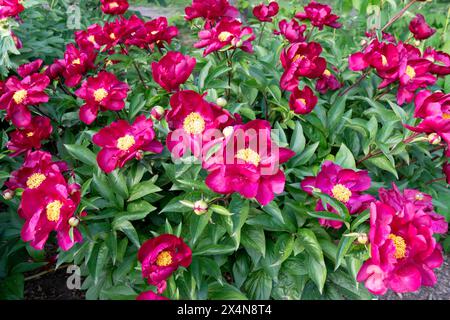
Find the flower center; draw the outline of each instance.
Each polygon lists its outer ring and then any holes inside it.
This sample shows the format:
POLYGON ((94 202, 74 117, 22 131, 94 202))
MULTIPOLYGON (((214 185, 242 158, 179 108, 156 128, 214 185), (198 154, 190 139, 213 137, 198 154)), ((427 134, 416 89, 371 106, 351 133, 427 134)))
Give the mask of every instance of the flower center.
POLYGON ((388 63, 387 59, 385 55, 381 55, 382 64, 383 66, 387 66, 388 64, 388 63))
POLYGON ((298 99, 296 100, 305 106, 306 106, 306 100, 302 98, 300 98, 298 99))
POLYGON ((117 148, 123 151, 127 151, 135 144, 135 140, 133 136, 131 135, 125 135, 117 140, 117 148))
POLYGON ((100 88, 94 91, 94 97, 96 102, 100 102, 105 98, 108 96, 108 92, 103 88, 100 88))
POLYGON ((405 74, 406 73, 410 79, 412 79, 416 76, 416 72, 415 71, 413 67, 412 69, 412 67, 408 65, 406 68, 405 74))
POLYGON ((256 166, 259 164, 261 159, 260 158, 259 154, 253 150, 249 148, 245 148, 238 151, 236 155, 236 158, 243 160, 248 163, 250 163, 256 166))
POLYGON ((168 251, 162 251, 162 252, 158 254, 156 261, 157 266, 163 267, 170 266, 168 265, 172 264, 172 254, 168 251))
POLYGON ((297 60, 305 58, 305 56, 303 55, 298 54, 296 55, 295 55, 292 61, 292 62, 296 62, 297 60))
POLYGON ((80 65, 81 63, 80 59, 78 57, 76 60, 75 58, 72 62, 72 65, 80 65))
POLYGON ((186 132, 190 134, 199 134, 203 132, 205 128, 205 121, 202 116, 198 113, 196 112, 192 112, 184 119, 183 123, 183 127, 186 132))
POLYGON ((21 104, 26 99, 27 95, 27 91, 23 89, 16 91, 13 96, 13 100, 14 100, 16 104, 21 104))
POLYGON ((29 189, 34 189, 39 187, 46 178, 47 177, 43 174, 39 173, 34 173, 27 179, 26 184, 29 189))
POLYGON ((327 78, 328 77, 332 74, 331 73, 328 69, 324 69, 326 70, 323 72, 323 76, 324 74, 327 78))
POLYGON ((159 31, 155 30, 153 31, 151 31, 151 35, 155 35, 158 34, 159 31))
POLYGON ((232 34, 231 33, 227 31, 222 31, 224 32, 221 32, 218 36, 219 41, 223 42, 227 41, 230 36, 232 36, 232 34))
POLYGON ((443 116, 443 120, 444 119, 450 120, 450 113, 443 113, 442 118, 443 116))
POLYGON ((25 136, 29 137, 33 137, 34 136, 34 132, 29 132, 25 134, 27 135, 25 136))
POLYGON ((406 255, 406 243, 403 237, 392 234, 389 234, 388 238, 392 240, 395 247, 395 251, 394 256, 396 259, 401 259, 405 257, 406 255))
POLYGON ((57 200, 50 202, 46 207, 46 215, 48 220, 51 221, 58 221, 60 217, 60 215, 61 209, 63 205, 59 200, 57 200))
POLYGON ((109 35, 110 39, 115 40, 116 39, 116 35, 113 33, 112 33, 109 35))
POLYGON ((87 36, 89 37, 87 38, 89 42, 93 43, 94 45, 96 43, 95 38, 93 35, 89 35, 91 36, 87 36))
POLYGON ((339 201, 345 203, 347 203, 352 195, 352 192, 345 186, 341 184, 337 184, 333 187, 332 191, 333 197, 339 201))
POLYGON ((119 7, 118 3, 117 2, 113 2, 109 4, 110 9, 113 9, 119 7))

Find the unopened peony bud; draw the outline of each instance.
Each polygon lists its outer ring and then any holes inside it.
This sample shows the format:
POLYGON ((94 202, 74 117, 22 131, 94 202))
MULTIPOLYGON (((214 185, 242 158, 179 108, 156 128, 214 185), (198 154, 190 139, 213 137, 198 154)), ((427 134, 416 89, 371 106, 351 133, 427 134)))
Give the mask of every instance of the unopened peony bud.
POLYGON ((428 140, 430 144, 435 145, 440 144, 441 142, 441 137, 436 133, 430 133, 432 134, 428 135, 428 140))
POLYGON ((80 221, 79 219, 75 217, 71 217, 68 222, 70 226, 75 228, 76 227, 77 227, 80 221))
POLYGON ((362 244, 366 244, 368 242, 368 238, 367 234, 363 233, 359 233, 357 239, 357 243, 362 244))
POLYGON ((227 104, 227 100, 225 98, 221 97, 220 97, 216 100, 216 104, 220 106, 221 107, 225 107, 227 104))
POLYGON ((15 193, 13 190, 7 189, 2 193, 4 199, 6 200, 10 200, 14 197, 15 193))
POLYGON ((137 150, 135 156, 137 160, 142 160, 144 157, 144 152, 142 150, 138 150, 138 152, 137 150))
POLYGON ((159 121, 164 117, 165 111, 163 107, 160 106, 156 106, 152 108, 151 112, 151 116, 155 119, 159 121))
POLYGON ((419 45, 420 47, 421 42, 419 40, 415 40, 414 42, 414 46, 418 47, 419 45))
POLYGON ((203 200, 199 200, 194 203, 194 213, 198 215, 201 215, 207 212, 208 210, 208 204, 203 200))

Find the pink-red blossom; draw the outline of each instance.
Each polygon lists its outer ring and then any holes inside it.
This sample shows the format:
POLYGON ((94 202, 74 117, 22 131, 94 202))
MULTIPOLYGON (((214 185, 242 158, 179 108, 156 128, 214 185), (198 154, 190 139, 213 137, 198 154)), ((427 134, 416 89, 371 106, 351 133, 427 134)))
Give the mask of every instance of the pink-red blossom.
POLYGON ((170 51, 165 55, 157 62, 153 62, 151 66, 153 79, 164 89, 169 92, 178 90, 180 85, 184 83, 188 79, 192 72, 196 64, 196 59, 192 57, 183 55, 181 52, 170 51))
POLYGON ((279 10, 279 6, 277 2, 275 1, 271 1, 267 6, 263 3, 262 3, 258 5, 253 8, 253 14, 259 21, 264 22, 271 22, 273 21, 273 17, 277 15, 279 10))
POLYGON ((332 13, 332 9, 330 6, 315 2, 316 1, 312 1, 304 7, 304 12, 300 12, 295 15, 296 18, 300 20, 309 20, 313 26, 317 27, 321 31, 325 25, 333 28, 341 28, 341 23, 337 22, 340 17, 332 13))
POLYGON ((317 97, 309 86, 306 86, 301 90, 296 87, 292 93, 289 100, 289 108, 297 114, 308 114, 313 110, 317 103, 318 99, 317 97))
POLYGON ((120 15, 126 12, 129 6, 128 1, 126 0, 101 0, 101 10, 106 14, 116 15, 120 15))
POLYGON ((432 28, 427 24, 423 15, 421 14, 417 14, 411 21, 409 25, 409 29, 413 35, 415 39, 419 40, 423 40, 428 38, 432 36, 436 31, 436 29, 432 28))

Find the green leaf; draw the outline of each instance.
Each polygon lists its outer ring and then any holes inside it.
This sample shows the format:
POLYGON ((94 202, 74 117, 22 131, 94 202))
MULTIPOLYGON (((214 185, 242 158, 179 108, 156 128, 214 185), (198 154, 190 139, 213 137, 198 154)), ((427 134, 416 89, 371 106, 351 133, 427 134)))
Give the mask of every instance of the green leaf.
POLYGON ((354 157, 352 153, 344 143, 342 143, 340 148, 337 154, 334 162, 339 165, 345 168, 352 169, 356 169, 356 165, 354 157))
POLYGON ((323 254, 322 249, 313 231, 309 229, 305 228, 302 228, 298 230, 298 237, 308 254, 312 256, 315 260, 324 262, 323 261, 323 254))
POLYGON ((290 149, 296 153, 298 154, 302 152, 305 148, 306 140, 303 131, 302 125, 300 121, 296 121, 295 124, 295 128, 292 135, 290 143, 290 149))
POLYGON ((348 233, 348 231, 342 235, 337 248, 336 258, 335 269, 336 270, 338 269, 350 248, 351 248, 352 244, 356 238, 356 236, 346 236, 348 233))
POLYGON ((140 243, 138 235, 134 227, 129 221, 125 220, 124 220, 117 223, 113 223, 112 225, 114 230, 118 230, 123 232, 132 242, 136 247, 140 248, 140 243))
POLYGON ((130 203, 129 204, 126 212, 122 212, 116 215, 114 219, 114 222, 118 224, 125 220, 129 221, 140 220, 145 218, 148 214, 156 209, 156 208, 146 201, 142 200, 138 200, 130 203))
POLYGON ((327 270, 324 261, 315 259, 315 257, 311 255, 307 255, 306 258, 306 263, 309 275, 312 280, 316 285, 320 293, 322 294, 326 279, 327 275, 327 270))
POLYGON ((311 216, 316 218, 320 218, 329 220, 340 221, 344 222, 345 220, 341 217, 335 213, 326 211, 307 211, 307 214, 311 216))
POLYGON ((85 147, 80 145, 74 144, 65 144, 64 146, 69 153, 74 159, 79 160, 84 163, 95 167, 97 166, 96 156, 95 155, 92 151, 85 147))
POLYGON ((240 290, 233 286, 226 283, 222 285, 216 282, 214 282, 208 286, 208 297, 213 300, 248 300, 248 299, 240 290))
POLYGON ((235 251, 235 247, 233 245, 217 244, 211 244, 209 245, 205 245, 196 249, 193 253, 193 256, 206 255, 216 255, 227 254, 231 253, 235 251))
POLYGON ((253 300, 269 300, 272 289, 272 278, 263 270, 259 270, 252 273, 248 278, 244 284, 245 291, 249 294, 249 298, 253 300))
POLYGON ((210 205, 210 209, 216 213, 221 214, 219 215, 230 216, 234 214, 230 212, 227 209, 222 206, 214 204, 212 205, 210 205))
POLYGON ((383 170, 387 171, 391 173, 398 179, 398 174, 395 168, 395 165, 384 155, 378 155, 380 156, 370 158, 365 161, 383 170))
POLYGON ((245 225, 242 229, 241 241, 242 245, 246 248, 249 248, 260 252, 264 257, 266 252, 266 247, 264 230, 261 228, 245 225))
POLYGON ((148 181, 142 182, 132 187, 130 192, 130 196, 128 200, 128 202, 130 202, 141 198, 149 194, 154 193, 161 191, 161 189, 153 183, 154 182, 150 180, 148 181))
POLYGON ((113 286, 106 289, 102 289, 101 293, 107 297, 108 299, 115 300, 135 300, 137 295, 138 295, 134 290, 127 285, 116 285, 118 286, 113 286))

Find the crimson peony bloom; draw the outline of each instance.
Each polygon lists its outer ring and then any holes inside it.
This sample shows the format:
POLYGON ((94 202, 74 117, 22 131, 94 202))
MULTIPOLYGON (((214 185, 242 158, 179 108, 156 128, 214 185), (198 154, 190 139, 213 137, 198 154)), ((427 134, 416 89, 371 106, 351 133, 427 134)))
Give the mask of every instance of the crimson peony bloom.
POLYGON ((101 9, 103 13, 108 14, 115 15, 119 15, 124 14, 127 10, 129 6, 128 1, 126 0, 101 0, 101 9))
POLYGON ((171 300, 163 296, 157 294, 152 291, 141 292, 137 297, 136 300, 171 300))
POLYGON ((35 149, 40 149, 42 141, 50 137, 53 129, 49 118, 41 116, 33 117, 28 126, 27 126, 22 129, 17 129, 9 134, 10 138, 7 144, 7 148, 14 152, 9 156, 14 157, 34 148, 35 149))
POLYGON ((281 88, 285 90, 292 91, 298 86, 299 80, 300 77, 317 78, 322 75, 326 68, 326 60, 318 55, 322 53, 322 48, 320 44, 315 42, 308 43, 295 43, 291 45, 282 52, 280 58, 282 65, 285 70, 281 78, 280 83, 281 88))
POLYGON ((417 89, 426 87, 435 83, 437 79, 430 72, 430 61, 426 59, 416 59, 412 60, 409 60, 400 64, 399 73, 399 79, 400 85, 398 89, 397 97, 397 101, 399 105, 410 102, 414 99, 414 94, 417 89))
MULTIPOLYGON (((11 119, 13 125, 19 128, 23 128, 29 125, 31 120, 31 114, 27 106, 44 103, 48 101, 48 96, 44 91, 49 84, 50 80, 46 75, 36 73, 28 75, 21 80, 14 76, 8 78, 4 85, 4 92, 0 99, 0 109, 7 109, 7 119, 11 119)), ((22 68, 18 70, 24 75, 29 67, 25 66, 21 66, 22 68)))
POLYGON ((215 21, 225 17, 232 18, 236 18, 239 14, 238 9, 231 5, 230 5, 228 0, 193 0, 191 6, 185 7, 185 19, 190 20, 201 17, 209 21, 215 21))
POLYGON ((334 74, 333 74, 327 69, 326 68, 324 72, 317 81, 316 84, 315 89, 322 94, 326 94, 328 90, 334 91, 342 87, 342 85, 339 81, 334 74))
POLYGON ((126 99, 129 88, 127 84, 118 80, 114 74, 102 70, 96 77, 89 77, 75 93, 81 99, 85 100, 85 104, 80 109, 79 113, 81 121, 89 125, 96 119, 99 107, 101 111, 109 110, 116 111, 121 110, 125 107, 125 103, 124 99, 126 99))
POLYGON ((75 35, 75 40, 78 46, 83 51, 94 50, 92 49, 98 50, 102 47, 98 42, 108 36, 103 32, 103 27, 98 24, 92 24, 85 30, 76 31, 74 35, 75 35))
POLYGON ((426 39, 432 36, 436 31, 436 29, 431 28, 426 22, 424 16, 421 14, 416 14, 416 17, 412 19, 409 25, 409 29, 413 35, 415 39, 420 40, 426 39))
POLYGON ((246 198, 254 198, 262 205, 266 205, 273 200, 275 195, 284 192, 285 176, 279 166, 295 155, 292 150, 278 147, 271 139, 271 127, 268 121, 257 119, 242 125, 236 125, 225 130, 225 137, 217 140, 218 151, 205 161, 203 166, 209 173, 205 181, 206 185, 214 192, 222 194, 231 194, 236 192, 246 198))
POLYGON ((427 47, 423 54, 423 58, 424 58, 428 60, 432 63, 429 68, 429 71, 434 74, 438 75, 443 76, 450 74, 450 55, 442 51, 437 51, 432 48, 433 47, 427 47))
POLYGON ((192 253, 190 248, 186 245, 182 239, 170 234, 164 234, 157 237, 150 239, 143 243, 138 253, 138 259, 142 265, 142 274, 147 280, 150 285, 155 285, 158 289, 158 293, 162 293, 165 289, 166 285, 166 279, 181 266, 185 268, 190 266, 192 259, 192 253))
POLYGON ((48 181, 64 184, 65 180, 61 173, 63 171, 67 169, 67 165, 62 162, 53 162, 51 154, 47 152, 38 150, 38 151, 31 152, 26 155, 24 162, 20 169, 13 171, 9 179, 5 184, 9 189, 14 190, 18 188, 27 189, 34 189, 40 187, 48 181))
POLYGON ((87 71, 91 69, 95 69, 95 61, 97 53, 91 50, 85 52, 77 49, 74 44, 69 44, 66 46, 66 50, 64 54, 64 64, 65 68, 62 74, 65 79, 65 84, 69 87, 73 87, 77 86, 80 82, 83 76, 87 71))
POLYGON ((29 63, 23 64, 18 67, 17 72, 20 76, 20 77, 24 78, 39 71, 43 63, 43 60, 39 59, 38 59, 29 63))
POLYGON ((409 190, 410 195, 401 192, 394 186, 393 190, 380 190, 381 201, 377 201, 371 204, 370 211, 370 231, 369 235, 371 252, 371 258, 364 263, 356 277, 359 282, 365 281, 365 285, 370 292, 379 295, 385 294, 388 289, 401 293, 417 291, 421 286, 433 286, 437 280, 433 270, 441 266, 443 262, 442 246, 434 239, 433 234, 440 233, 443 229, 436 233, 436 223, 442 224, 442 220, 437 222, 430 211, 429 206, 432 208, 431 200, 427 200, 429 196, 413 190, 409 190), (410 199, 412 194, 415 199, 410 199))
POLYGON ((166 17, 158 17, 158 18, 148 21, 140 27, 133 31, 125 42, 128 45, 134 45, 144 49, 151 47, 151 49, 155 45, 161 48, 164 47, 164 43, 170 44, 173 38, 177 36, 179 32, 177 26, 169 26, 168 22, 166 17))
POLYGON ((175 91, 179 90, 179 86, 184 83, 188 79, 192 72, 196 64, 196 59, 189 56, 185 56, 179 52, 170 51, 161 58, 159 62, 153 62, 151 66, 153 79, 163 88, 168 92, 175 91))
MULTIPOLYGON (((376 199, 368 194, 363 194, 363 192, 369 189, 371 184, 371 180, 367 171, 356 171, 349 169, 345 169, 328 160, 323 163, 320 171, 316 177, 305 177, 301 184, 301 188, 307 193, 312 194, 313 189, 315 188, 343 203, 349 210, 350 214, 359 214, 370 206, 368 205, 376 199)), ((323 219, 318 219, 321 225, 338 229, 342 227, 343 223, 339 221, 323 219)), ((318 201, 316 207, 316 211, 327 211, 336 212, 330 205, 326 210, 323 206, 322 201, 318 201)))
POLYGON ((295 88, 290 97, 289 102, 290 109, 294 111, 297 114, 307 114, 311 112, 314 108, 318 102, 318 98, 314 94, 312 90, 309 86, 305 86, 303 90, 299 90, 298 88, 295 88))
POLYGON ((264 22, 271 22, 273 21, 273 17, 277 15, 279 10, 279 6, 277 2, 275 1, 271 1, 267 6, 263 3, 262 3, 254 7, 253 12, 253 14, 259 21, 264 22))
POLYGON ((227 110, 205 100, 204 96, 189 90, 185 90, 175 93, 170 100, 171 109, 166 113, 166 118, 169 128, 173 131, 168 134, 166 142, 167 147, 175 157, 182 157, 189 149, 196 157, 200 157, 204 145, 210 141, 219 137, 215 136, 217 130, 221 130, 228 126, 233 125, 235 121, 232 116, 227 110))
POLYGON ((125 163, 133 158, 141 159, 143 151, 158 153, 162 152, 163 148, 162 144, 155 139, 155 133, 153 129, 153 123, 151 119, 148 119, 143 115, 137 117, 132 125, 124 120, 119 120, 102 129, 93 136, 93 142, 102 148, 97 157, 97 161, 100 168, 107 173, 111 173, 114 169, 123 167, 125 163))
POLYGON ((293 19, 289 22, 288 23, 286 19, 284 19, 279 22, 279 30, 275 30, 273 34, 282 35, 291 43, 301 42, 305 41, 305 38, 304 33, 307 27, 305 24, 299 25, 299 23, 294 19, 293 19))
POLYGON ((443 172, 446 177, 446 180, 447 184, 450 184, 450 163, 448 162, 446 162, 443 167, 443 172))
POLYGON ((250 53, 254 51, 251 42, 256 38, 251 27, 243 27, 241 22, 228 18, 224 18, 214 26, 206 25, 204 30, 200 31, 199 34, 200 41, 194 44, 194 48, 206 48, 203 53, 203 57, 211 53, 211 52, 218 51, 227 46, 231 46, 231 48, 239 48, 244 51, 250 53))
POLYGON ((50 80, 54 80, 57 79, 62 76, 63 73, 65 68, 65 63, 64 59, 55 59, 53 63, 47 67, 45 69, 44 74, 48 76, 50 80))
POLYGON ((332 10, 330 6, 318 3, 312 0, 308 5, 304 7, 304 13, 302 12, 296 14, 295 17, 300 20, 310 20, 311 24, 321 30, 323 29, 324 25, 334 28, 340 28, 342 25, 338 22, 339 16, 331 13, 332 10))
POLYGON ((56 231, 58 244, 63 250, 68 250, 77 242, 81 242, 82 238, 80 233, 77 229, 73 228, 73 241, 70 236, 70 228, 69 219, 73 217, 80 200, 80 186, 76 184, 67 185, 58 181, 50 181, 50 178, 38 188, 29 188, 24 190, 18 212, 21 218, 26 219, 21 234, 23 241, 29 242, 32 247, 38 250, 43 249, 44 245, 52 231, 56 231))
POLYGON ((5 19, 9 17, 14 17, 16 16, 24 10, 24 6, 22 5, 22 1, 18 0, 0 0, 0 19, 5 19))

